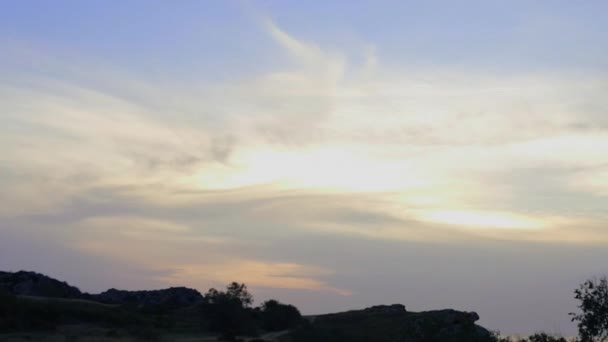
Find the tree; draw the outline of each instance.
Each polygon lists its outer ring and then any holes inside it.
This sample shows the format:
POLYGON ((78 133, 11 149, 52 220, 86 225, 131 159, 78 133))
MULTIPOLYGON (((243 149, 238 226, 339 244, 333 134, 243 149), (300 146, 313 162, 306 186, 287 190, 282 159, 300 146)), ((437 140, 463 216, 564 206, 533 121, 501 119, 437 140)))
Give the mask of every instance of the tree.
POLYGON ((583 312, 579 314, 572 313, 572 321, 576 321, 578 325, 579 335, 581 342, 608 341, 608 279, 604 277, 599 280, 588 280, 581 284, 579 288, 575 290, 575 298, 580 302, 578 308, 583 312))
POLYGON ((301 322, 302 317, 298 309, 292 305, 283 304, 275 300, 272 299, 265 302, 261 305, 261 315, 262 325, 265 330, 276 331, 293 328, 301 322))
POLYGON ((253 296, 249 293, 245 284, 240 284, 236 282, 233 282, 227 286, 226 294, 230 297, 236 299, 240 301, 242 306, 246 308, 250 307, 253 302, 253 296))
POLYGON ((541 333, 537 333, 533 335, 530 336, 528 340, 531 342, 567 342, 566 338, 553 336, 543 332, 541 333))
POLYGON ((210 323, 211 330, 219 332, 225 340, 234 340, 238 334, 249 334, 254 330, 253 323, 249 307, 253 302, 253 296, 248 292, 245 284, 240 284, 233 282, 227 286, 226 292, 220 291, 213 288, 208 291, 204 297, 204 300, 201 306, 203 313, 210 323))

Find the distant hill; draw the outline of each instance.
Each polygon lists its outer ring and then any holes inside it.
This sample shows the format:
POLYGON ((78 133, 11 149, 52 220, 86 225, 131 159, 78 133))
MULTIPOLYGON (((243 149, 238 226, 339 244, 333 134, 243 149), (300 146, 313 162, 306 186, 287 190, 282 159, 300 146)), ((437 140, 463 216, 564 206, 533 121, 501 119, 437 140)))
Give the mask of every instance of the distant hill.
POLYGON ((10 293, 15 295, 60 298, 81 298, 83 295, 79 289, 66 283, 49 277, 39 273, 23 271, 15 272, 4 272, 0 271, 0 288, 10 293))
POLYGON ((197 290, 184 287, 174 287, 166 289, 141 291, 131 291, 112 289, 106 291, 99 294, 93 294, 83 293, 76 287, 72 286, 65 282, 34 272, 23 271, 15 272, 4 272, 0 271, 0 288, 13 295, 23 296, 53 298, 80 299, 95 301, 111 304, 126 304, 138 307, 159 306, 159 305, 175 307, 187 307, 199 303, 203 300, 203 296, 197 290))

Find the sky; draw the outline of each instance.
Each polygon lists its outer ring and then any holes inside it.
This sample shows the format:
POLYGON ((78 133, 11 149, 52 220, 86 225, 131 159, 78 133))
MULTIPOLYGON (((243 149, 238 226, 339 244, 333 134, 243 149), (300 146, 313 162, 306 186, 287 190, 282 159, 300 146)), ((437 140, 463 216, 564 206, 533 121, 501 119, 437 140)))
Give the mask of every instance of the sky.
POLYGON ((258 303, 271 297, 297 305, 304 314, 334 312, 380 304, 403 303, 411 311, 451 308, 479 312, 481 325, 508 334, 527 334, 542 330, 571 336, 577 332, 567 313, 577 310, 572 291, 587 278, 605 275, 608 256, 608 29, 606 1, 185 1, 10 0, 0 2, 0 269, 39 271, 95 293, 109 288, 150 289, 184 285, 204 291, 233 281, 246 282, 258 303))

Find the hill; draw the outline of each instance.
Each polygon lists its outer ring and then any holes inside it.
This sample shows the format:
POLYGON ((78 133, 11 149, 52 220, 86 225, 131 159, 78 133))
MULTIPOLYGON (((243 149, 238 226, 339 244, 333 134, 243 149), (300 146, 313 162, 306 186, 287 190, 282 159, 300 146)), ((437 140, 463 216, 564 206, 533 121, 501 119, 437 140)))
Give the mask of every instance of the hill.
POLYGON ((60 281, 39 273, 23 271, 15 272, 4 272, 0 271, 0 288, 7 292, 15 295, 34 296, 60 298, 81 298, 82 294, 79 289, 64 282, 60 281))
POLYGON ((227 292, 212 290, 205 297, 196 290, 183 287, 145 291, 127 291, 112 289, 99 294, 82 293, 79 289, 64 282, 33 272, 0 272, 0 341, 19 341, 74 340, 74 336, 78 336, 78 340, 86 341, 93 336, 95 341, 155 340, 178 341, 214 341, 221 335, 227 338, 234 338, 238 335, 248 335, 242 340, 253 340, 256 335, 259 341, 304 342, 369 342, 454 342, 458 341, 477 342, 494 341, 487 330, 475 324, 479 317, 476 313, 451 310, 442 310, 422 312, 410 312, 401 304, 375 306, 367 309, 307 317, 302 319, 297 308, 274 301, 268 301, 255 308, 242 304, 241 299, 249 296, 245 286, 234 283, 229 286, 227 292))
POLYGON ((424 342, 428 341, 457 342, 462 341, 477 342, 494 341, 489 331, 475 324, 479 317, 475 312, 463 312, 449 309, 423 312, 408 312, 403 305, 395 304, 388 306, 377 306, 365 309, 311 317, 309 322, 282 339, 286 342, 302 342, 306 341, 327 342, 347 341, 352 342, 364 341, 385 342, 424 342))
POLYGON ((125 290, 111 289, 98 294, 90 294, 81 292, 78 288, 67 283, 36 272, 21 271, 17 272, 4 272, 0 271, 0 289, 17 296, 21 296, 54 298, 77 299, 87 300, 110 304, 124 304, 142 308, 154 306, 187 307, 199 303, 203 300, 203 296, 197 290, 184 287, 174 287, 165 289, 153 290, 129 291, 125 290))

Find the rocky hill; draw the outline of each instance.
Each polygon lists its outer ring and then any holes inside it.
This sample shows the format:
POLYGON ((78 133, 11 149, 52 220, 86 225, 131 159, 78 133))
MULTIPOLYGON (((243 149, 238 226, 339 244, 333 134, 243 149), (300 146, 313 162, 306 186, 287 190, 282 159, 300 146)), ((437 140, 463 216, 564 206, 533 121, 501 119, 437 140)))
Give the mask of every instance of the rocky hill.
POLYGON ((391 342, 421 342, 430 341, 455 342, 459 341, 478 342, 494 341, 489 331, 475 324, 479 317, 475 312, 463 312, 449 309, 423 312, 408 312, 402 304, 376 306, 366 309, 309 317, 310 323, 295 331, 282 340, 289 342, 300 342, 311 341, 326 342, 343 341, 356 342, 360 341, 391 342))
MULTIPOLYGON (((237 308, 234 301, 225 301, 223 306, 207 302, 197 290, 182 287, 145 291, 127 291, 112 289, 99 294, 82 293, 78 288, 38 273, 21 271, 16 273, 0 272, 0 331, 12 332, 30 329, 53 332, 62 327, 76 324, 106 329, 109 333, 132 337, 139 334, 147 336, 142 340, 150 340, 148 333, 170 336, 175 333, 190 333, 194 339, 201 334, 217 336, 219 327, 231 327, 235 326, 253 336, 258 333, 267 340, 286 342, 373 342, 495 342, 489 331, 475 324, 480 317, 475 313, 458 311, 451 309, 421 312, 410 312, 401 304, 374 306, 366 309, 330 314, 310 316, 304 321, 299 315, 290 330, 267 328, 283 321, 283 311, 265 312, 266 308, 237 308)), ((51 338, 43 337, 35 340, 45 341, 51 338)))
POLYGON ((83 295, 79 289, 64 282, 54 279, 39 273, 23 271, 15 272, 4 272, 0 271, 0 288, 8 292, 16 295, 61 298, 81 298, 83 295))
POLYGON ((60 281, 39 273, 23 271, 15 272, 4 272, 0 271, 0 289, 14 295, 23 296, 55 298, 80 299, 90 300, 110 304, 127 304, 139 307, 146 307, 158 305, 177 307, 186 307, 202 302, 203 296, 196 290, 184 287, 175 287, 166 289, 145 291, 131 291, 111 289, 99 294, 93 294, 83 293, 76 287, 72 286, 65 282, 60 281))

